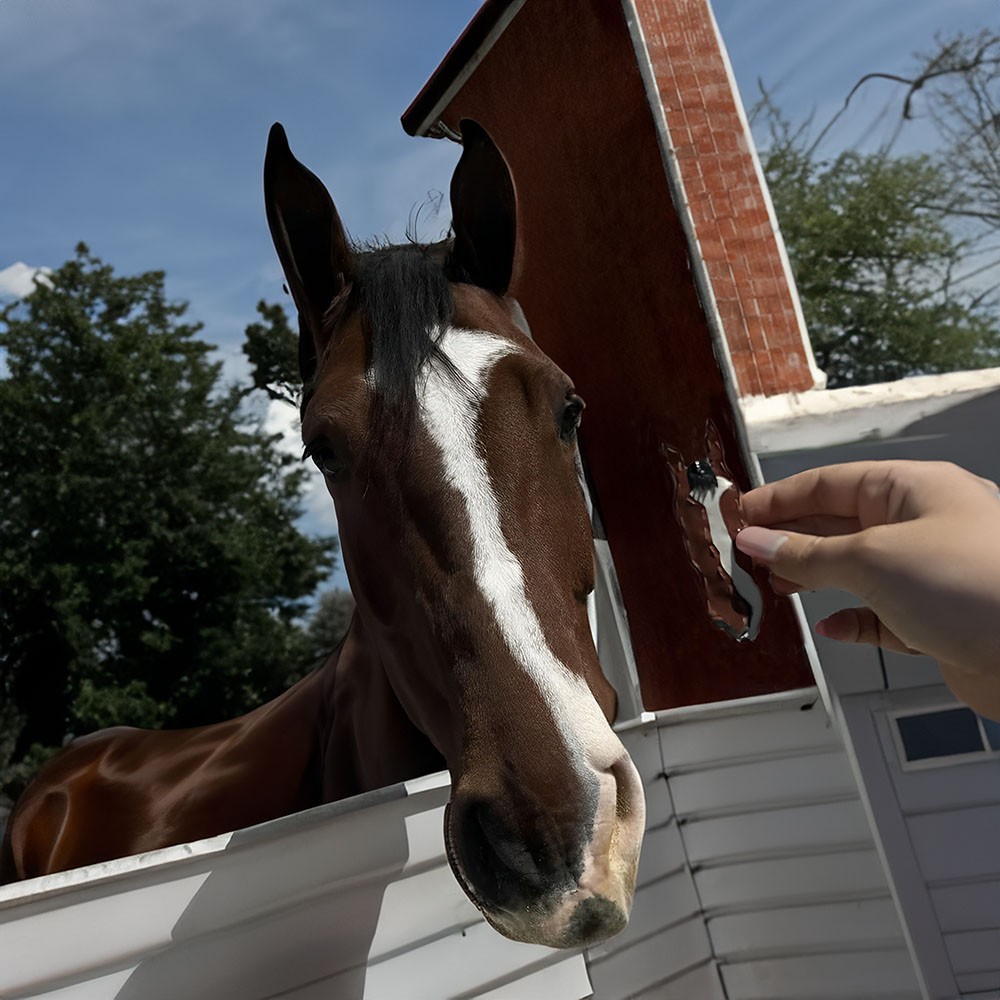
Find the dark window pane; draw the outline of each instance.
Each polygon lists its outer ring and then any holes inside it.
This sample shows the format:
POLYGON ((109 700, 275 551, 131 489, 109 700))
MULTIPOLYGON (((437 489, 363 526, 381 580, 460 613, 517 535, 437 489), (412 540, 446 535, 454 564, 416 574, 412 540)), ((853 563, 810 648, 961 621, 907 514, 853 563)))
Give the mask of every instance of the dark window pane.
POLYGON ((957 708, 916 715, 897 717, 896 722, 904 748, 906 759, 912 761, 977 752, 984 750, 975 714, 968 708, 957 708))
POLYGON ((980 717, 984 729, 991 749, 996 750, 1000 750, 1000 722, 995 721, 984 717, 980 717))

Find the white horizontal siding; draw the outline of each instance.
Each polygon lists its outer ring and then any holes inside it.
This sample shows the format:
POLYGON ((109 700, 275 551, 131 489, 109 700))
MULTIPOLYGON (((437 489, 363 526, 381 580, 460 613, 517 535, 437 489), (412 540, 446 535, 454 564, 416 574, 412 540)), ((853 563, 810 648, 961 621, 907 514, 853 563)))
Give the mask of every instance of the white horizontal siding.
POLYGON ((449 866, 440 862, 430 869, 390 882, 383 891, 379 920, 368 953, 370 962, 377 961, 383 957, 412 946, 426 935, 439 936, 451 931, 459 931, 481 920, 479 913, 458 885, 449 866), (422 918, 417 922, 414 917, 418 912, 422 918))
POLYGON ((647 829, 643 842, 636 884, 640 887, 661 879, 666 875, 684 870, 687 863, 682 839, 677 824, 673 819, 662 826, 654 829, 647 829))
POLYGON ((1000 877, 1000 801, 992 805, 937 813, 932 813, 908 817, 909 832, 919 864, 929 883, 962 879, 968 880, 989 877, 1000 877))
MULTIPOLYGON (((996 758, 985 758, 981 760, 962 764, 907 771, 903 780, 895 782, 897 798, 904 813, 909 815, 926 812, 941 812, 1000 803, 1000 761, 996 758)), ((896 753, 893 745, 891 752, 896 753)))
POLYGON ((658 828, 669 822, 673 817, 673 807, 667 788, 657 731, 655 727, 649 726, 644 728, 624 731, 619 734, 639 773, 643 785, 646 804, 646 823, 647 831, 658 828))
MULTIPOLYGON (((1000 952, 1000 927, 989 929, 951 933, 944 936, 945 942, 954 970, 959 977, 971 973, 991 973, 996 974, 1000 952)), ((1000 989, 1000 979, 994 978, 994 985, 1000 989)))
POLYGON ((960 994, 961 1000, 967 1000, 971 997, 977 996, 982 1000, 997 1000, 998 992, 997 977, 995 972, 979 973, 964 974, 957 977, 956 981, 960 994))
MULTIPOLYGON (((986 989, 1000 990, 1000 806, 1000 802, 992 805, 915 815, 905 817, 913 852, 921 871, 929 884, 930 898, 957 985, 963 993, 986 989)), ((962 765, 938 771, 938 779, 944 785, 949 772, 966 770, 962 765)), ((903 773, 899 782, 903 786, 911 774, 903 773)))
POLYGON ((912 982, 912 965, 905 946, 892 950, 829 953, 760 960, 752 962, 724 964, 721 969, 729 1000, 740 998, 747 1000, 847 1000, 852 997, 867 1000, 919 1000, 920 992, 916 985, 906 986, 908 980, 912 982))
POLYGON ((629 925, 621 934, 586 952, 587 965, 596 1000, 621 1000, 643 997, 659 1000, 724 1000, 720 981, 712 960, 711 946, 702 915, 700 903, 664 776, 657 729, 648 728, 620 734, 643 778, 647 808, 647 826, 637 877, 638 886, 629 925))
MULTIPOLYGON (((545 964, 562 964, 559 974, 553 974, 562 991, 547 996, 571 997, 575 1000, 589 996, 591 992, 584 964, 577 954, 575 963, 564 964, 565 954, 545 948, 509 941, 482 921, 460 933, 422 942, 368 967, 363 1000, 438 1000, 478 996, 501 990, 522 997, 530 995, 521 980, 535 976, 545 964), (571 993, 565 991, 572 984, 571 993)), ((342 995, 335 990, 327 996, 342 995)), ((412 915, 418 918, 419 909, 412 915)))
POLYGON ((688 871, 682 869, 640 886, 636 893, 629 926, 611 942, 592 950, 592 954, 603 954, 611 950, 619 950, 649 935, 651 929, 667 927, 692 918, 701 920, 701 905, 694 882, 688 871))
POLYGON ((714 962, 706 962, 680 975, 665 981, 653 984, 647 989, 632 995, 628 1000, 725 1000, 719 972, 714 962))
MULTIPOLYGON (((517 979, 483 993, 476 994, 477 1000, 525 1000, 530 997, 545 1000, 552 997, 571 996, 590 997, 594 994, 584 965, 577 954, 571 954, 560 960, 534 971, 519 975, 517 979)), ((329 994, 323 1000, 331 1000, 329 994)))
POLYGON ((804 696, 801 700, 776 699, 739 715, 724 714, 687 717, 661 727, 661 748, 685 853, 691 866, 714 952, 729 1000, 846 1000, 853 997, 869 1000, 918 1000, 920 991, 848 758, 821 705, 804 696))
POLYGON ((455 882, 445 859, 441 819, 449 781, 444 775, 406 790, 403 786, 292 816, 229 836, 3 889, 0 899, 0 995, 9 1000, 43 996, 65 1000, 216 1000, 328 999, 359 1000, 439 1000, 494 993, 494 997, 529 996, 541 982, 546 1000, 579 1000, 592 994, 582 955, 510 942, 488 927, 455 882))
MULTIPOLYGON (((788 805, 712 819, 691 821, 684 825, 684 836, 691 862, 701 864, 746 858, 805 854, 817 855, 828 851, 837 851, 846 846, 863 847, 873 843, 863 807, 858 799, 845 799, 834 802, 801 806, 788 805)), ((789 798, 795 793, 789 788, 789 798)))
POLYGON ((702 868, 695 873, 695 880, 703 906, 710 912, 744 908, 755 909, 780 906, 820 899, 836 902, 842 899, 865 899, 886 895, 886 879, 880 860, 874 847, 833 853, 766 859, 751 859, 747 861, 702 868))
POLYGON ((670 788, 677 813, 688 817, 761 809, 787 802, 789 788, 798 788, 804 802, 809 800, 810 792, 815 799, 856 798, 856 784, 840 747, 813 751, 802 751, 798 756, 759 760, 693 772, 671 775, 670 788))
POLYGON ((598 960, 588 961, 588 969, 596 1000, 624 1000, 660 984, 665 984, 679 978, 711 960, 711 946, 701 919, 687 921, 661 930, 624 949, 618 950, 598 960))
MULTIPOLYGON (((503 977, 505 981, 489 985, 477 975, 476 961, 481 951, 494 952, 493 944, 484 933, 482 941, 473 939, 464 954, 455 952, 445 955, 445 959, 467 963, 465 967, 427 968, 408 963, 405 958, 373 975, 362 967, 304 985, 268 1000, 401 1000, 419 1000, 423 998, 462 1000, 526 1000, 530 998, 571 998, 583 1000, 592 996, 592 989, 579 953, 564 953, 536 968, 519 968, 503 977), (406 974, 423 975, 423 979, 405 979, 406 974), (465 989, 471 981, 471 989, 465 989)), ((488 964, 484 972, 495 971, 488 964)))
POLYGON ((931 897, 941 928, 943 932, 974 930, 982 928, 1000 928, 1000 879, 995 878, 983 881, 965 882, 931 888, 931 897))
MULTIPOLYGON (((2 996, 57 995, 63 1000, 168 1000, 239 996, 241 1000, 397 1000, 488 997, 492 1000, 612 1000, 833 999, 900 1000, 919 996, 872 841, 842 753, 820 707, 802 712, 798 703, 778 700, 743 715, 689 716, 623 733, 646 791, 648 824, 631 922, 622 934, 581 956, 509 942, 487 926, 462 893, 446 865, 441 828, 447 781, 310 813, 238 834, 191 858, 168 853, 160 863, 76 884, 71 880, 16 906, 0 894, 0 992, 2 996)), ((982 925, 965 925, 957 913, 949 930, 957 955, 976 948, 982 925)), ((971 992, 989 976, 972 959, 960 979, 971 992)), ((942 885, 941 910, 958 907, 942 885)))
POLYGON ((860 940, 875 950, 898 948, 900 944, 898 922, 892 902, 888 897, 813 904, 767 910, 765 920, 759 912, 741 912, 714 917, 708 924, 714 947, 731 961, 738 961, 742 955, 786 955, 791 951, 810 953, 856 947, 860 940))
POLYGON ((937 766, 904 770, 895 739, 894 712, 931 711, 956 702, 942 684, 926 688, 856 697, 845 701, 845 714, 872 799, 872 807, 882 834, 886 855, 896 881, 897 893, 905 908, 914 947, 930 995, 937 1000, 1000 987, 1000 760, 993 758, 941 763, 937 766))
POLYGON ((696 716, 679 723, 665 722, 660 731, 664 762, 671 774, 688 767, 703 768, 708 764, 757 758, 795 756, 810 750, 840 748, 840 741, 815 695, 801 701, 775 706, 763 703, 753 713, 731 714, 701 718, 696 716))

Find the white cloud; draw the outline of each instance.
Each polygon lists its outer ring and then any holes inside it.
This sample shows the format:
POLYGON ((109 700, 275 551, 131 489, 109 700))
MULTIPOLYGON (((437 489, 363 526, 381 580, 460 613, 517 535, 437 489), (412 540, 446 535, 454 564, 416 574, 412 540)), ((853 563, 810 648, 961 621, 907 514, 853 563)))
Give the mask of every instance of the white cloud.
POLYGON ((34 280, 37 275, 40 282, 52 286, 46 275, 51 274, 51 269, 43 267, 32 267, 20 261, 0 270, 0 298, 22 298, 34 291, 34 280))
POLYGON ((267 410, 264 419, 264 429, 266 433, 281 435, 279 446, 286 453, 297 456, 301 454, 302 449, 301 438, 301 423, 296 409, 289 404, 272 399, 267 402, 267 410))

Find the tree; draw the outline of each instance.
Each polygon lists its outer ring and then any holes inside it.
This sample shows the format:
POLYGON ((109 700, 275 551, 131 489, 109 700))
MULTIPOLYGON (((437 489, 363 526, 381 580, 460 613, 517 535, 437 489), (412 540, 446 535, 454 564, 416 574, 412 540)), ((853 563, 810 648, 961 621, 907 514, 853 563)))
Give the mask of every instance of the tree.
POLYGON ((250 324, 246 328, 243 352, 251 363, 253 388, 262 391, 271 399, 298 407, 301 396, 301 381, 298 368, 298 338, 291 328, 286 312, 280 304, 269 304, 261 299, 256 308, 263 321, 250 324))
MULTIPOLYGON (((299 408, 301 396, 301 383, 298 371, 298 336, 293 330, 284 307, 277 303, 268 303, 262 300, 256 306, 262 321, 248 325, 243 350, 251 366, 253 388, 264 392, 270 399, 299 408)), ((338 645, 346 633, 355 610, 355 602, 350 589, 335 587, 321 593, 308 620, 306 630, 315 660, 324 660, 338 645)))
POLYGON ((307 630, 317 658, 325 658, 338 644, 346 633, 351 621, 356 605, 350 590, 336 587, 321 593, 309 622, 307 630))
POLYGON ((119 277, 81 244, 73 257, 27 297, 0 310, 0 424, 0 515, 4 540, 0 555, 0 712, 13 762, 61 744, 65 735, 115 723, 188 726, 234 716, 275 695, 309 665, 310 643, 298 623, 310 595, 332 565, 336 539, 306 537, 295 527, 306 472, 244 411, 241 389, 220 386, 220 365, 210 359, 211 346, 195 338, 200 326, 183 320, 187 305, 166 301, 162 271, 119 277))
POLYGON ((854 94, 873 79, 892 81, 902 86, 899 124, 885 148, 889 148, 907 124, 919 118, 927 119, 934 125, 940 138, 936 159, 950 178, 950 193, 959 195, 956 204, 947 199, 941 206, 946 213, 974 221, 985 231, 996 231, 1000 226, 1000 37, 993 30, 984 30, 974 35, 959 33, 950 37, 937 36, 934 51, 916 54, 914 70, 907 75, 882 72, 867 73, 852 88, 838 117, 846 111, 854 94))
POLYGON ((817 362, 827 374, 830 387, 892 380, 911 375, 980 367, 997 363, 1000 335, 994 303, 961 280, 968 247, 949 221, 961 199, 943 165, 926 156, 893 156, 887 149, 868 154, 847 150, 831 160, 818 160, 806 136, 808 125, 793 130, 766 95, 757 112, 766 116, 770 136, 761 158, 791 262, 817 362))

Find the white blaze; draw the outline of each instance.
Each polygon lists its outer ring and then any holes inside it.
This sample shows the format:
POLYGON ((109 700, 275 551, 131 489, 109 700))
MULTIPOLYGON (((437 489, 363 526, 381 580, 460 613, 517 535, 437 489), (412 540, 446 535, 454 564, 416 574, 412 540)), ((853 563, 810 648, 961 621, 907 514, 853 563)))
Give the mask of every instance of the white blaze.
POLYGON ((464 384, 432 363, 427 372, 422 401, 422 418, 431 437, 441 452, 447 481, 464 500, 471 531, 474 581, 494 613, 499 630, 512 654, 539 689, 576 766, 605 771, 623 756, 624 748, 609 727, 585 681, 570 671, 551 651, 533 606, 527 597, 522 567, 503 535, 498 500, 477 443, 479 410, 492 367, 503 357, 519 349, 513 342, 484 332, 449 328, 439 340, 439 346, 464 379, 464 384))

